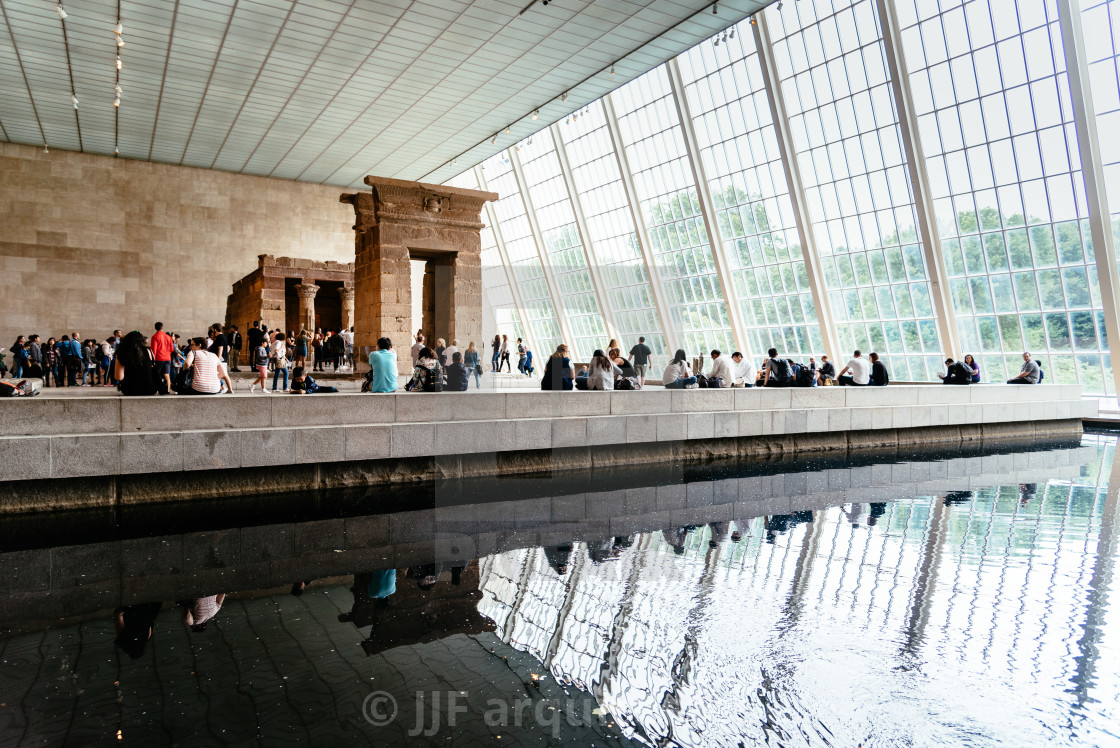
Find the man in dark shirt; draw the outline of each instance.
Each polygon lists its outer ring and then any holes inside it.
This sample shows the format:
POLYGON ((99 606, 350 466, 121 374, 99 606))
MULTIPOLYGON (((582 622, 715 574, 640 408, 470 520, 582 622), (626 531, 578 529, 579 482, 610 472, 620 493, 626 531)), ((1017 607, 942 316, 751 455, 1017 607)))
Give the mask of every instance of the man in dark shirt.
POLYGON ((638 344, 634 345, 629 354, 628 358, 633 365, 640 385, 644 387, 644 381, 648 370, 650 357, 652 353, 651 349, 645 344, 645 338, 640 336, 638 344))
POLYGON ((242 347, 243 339, 241 334, 238 329, 237 325, 231 325, 229 337, 230 349, 229 355, 231 370, 235 372, 240 371, 239 366, 239 358, 242 347))
POLYGON ((265 334, 260 325, 260 321, 253 321, 252 325, 247 334, 249 346, 249 350, 255 350, 260 346, 265 334))

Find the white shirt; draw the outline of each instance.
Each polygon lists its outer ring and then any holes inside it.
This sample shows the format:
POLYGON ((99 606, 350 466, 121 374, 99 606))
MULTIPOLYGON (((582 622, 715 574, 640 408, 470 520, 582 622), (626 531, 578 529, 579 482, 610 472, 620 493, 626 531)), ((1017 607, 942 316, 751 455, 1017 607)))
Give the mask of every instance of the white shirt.
POLYGON ((344 330, 341 334, 346 345, 349 346, 353 344, 353 333, 348 330, 344 330))
POLYGON ((735 366, 734 375, 734 380, 742 379, 747 383, 752 384, 756 381, 757 375, 757 371, 751 360, 744 358, 735 366))
POLYGON ((851 375, 855 383, 859 385, 865 385, 869 383, 869 379, 871 367, 870 364, 866 358, 861 357, 849 360, 845 366, 851 370, 851 375))
POLYGON ((732 383, 732 373, 729 359, 723 356, 720 356, 712 361, 711 367, 708 374, 708 378, 719 377, 722 379, 722 387, 730 387, 732 383))
POLYGON ((444 353, 445 358, 448 364, 453 363, 453 354, 460 351, 457 347, 453 345, 445 348, 444 353))
POLYGON ((613 390, 615 377, 622 377, 622 370, 612 362, 609 369, 604 369, 593 364, 589 369, 588 379, 587 383, 590 390, 613 390))
POLYGON ((425 344, 421 342, 416 342, 411 349, 412 362, 414 367, 418 364, 420 351, 425 347, 425 344))
POLYGON ((663 384, 671 384, 681 378, 685 378, 691 376, 691 370, 687 362, 670 362, 664 371, 663 376, 663 384))
POLYGON ((282 357, 287 358, 287 350, 286 341, 278 336, 271 345, 271 349, 273 357, 278 359, 282 357))

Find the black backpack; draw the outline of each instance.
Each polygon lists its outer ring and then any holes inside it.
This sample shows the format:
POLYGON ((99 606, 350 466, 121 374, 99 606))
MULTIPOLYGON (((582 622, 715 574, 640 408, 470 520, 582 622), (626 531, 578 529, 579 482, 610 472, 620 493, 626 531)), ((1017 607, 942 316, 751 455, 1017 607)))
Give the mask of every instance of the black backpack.
POLYGON ((784 359, 770 359, 770 365, 771 377, 775 379, 781 384, 788 384, 793 381, 793 373, 789 361, 784 359))
POLYGON ((798 374, 797 383, 799 387, 816 387, 818 384, 816 372, 808 367, 799 365, 800 370, 798 374))

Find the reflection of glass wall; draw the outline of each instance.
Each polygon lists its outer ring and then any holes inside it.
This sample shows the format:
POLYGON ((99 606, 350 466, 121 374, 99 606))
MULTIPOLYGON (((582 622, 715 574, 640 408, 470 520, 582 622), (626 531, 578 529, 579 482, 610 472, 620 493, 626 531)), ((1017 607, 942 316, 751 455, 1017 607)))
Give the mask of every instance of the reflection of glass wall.
POLYGON ((585 252, 564 181, 553 141, 545 132, 542 137, 530 138, 519 146, 518 154, 544 244, 546 260, 550 265, 561 297, 559 302, 574 336, 572 353, 577 360, 588 361, 595 349, 606 346, 608 337, 588 266, 585 252))
POLYGON ((562 336, 529 222, 510 161, 505 154, 499 154, 484 162, 481 166, 488 190, 498 193, 501 197, 494 205, 498 225, 513 272, 514 281, 524 305, 525 321, 531 330, 537 346, 543 350, 537 352, 539 357, 543 357, 554 350, 562 341, 562 336))
POLYGON ((624 347, 632 344, 643 335, 656 356, 666 356, 665 336, 657 313, 648 270, 644 262, 601 103, 595 102, 582 116, 558 126, 568 157, 573 179, 584 214, 606 294, 624 347))
POLYGON ((758 358, 771 346, 789 354, 818 355, 824 350, 795 220, 762 73, 749 25, 744 32, 718 45, 700 44, 678 58, 703 163, 731 270, 735 294, 742 309, 752 354, 758 358))
POLYGON ((874 1, 836 2, 836 13, 822 3, 794 3, 781 12, 767 12, 776 64, 805 191, 805 195, 842 348, 873 350, 884 356, 894 379, 930 380, 941 365, 941 353, 914 206, 874 1))
POLYGON ((651 239, 653 254, 667 294, 671 322, 682 335, 681 345, 693 355, 716 348, 727 350, 733 347, 729 316, 719 283, 713 258, 666 71, 662 66, 631 82, 611 95, 618 115, 620 135, 626 151, 642 211, 651 239))
POLYGON ((988 380, 1002 380, 1019 372, 1023 350, 1031 350, 1054 382, 1083 383, 1089 391, 1100 392, 1113 378, 1102 350, 1104 319, 1096 278, 1057 12, 1043 3, 1006 3, 983 0, 941 2, 941 13, 917 12, 914 0, 896 0, 908 71, 962 346, 978 357, 988 380))

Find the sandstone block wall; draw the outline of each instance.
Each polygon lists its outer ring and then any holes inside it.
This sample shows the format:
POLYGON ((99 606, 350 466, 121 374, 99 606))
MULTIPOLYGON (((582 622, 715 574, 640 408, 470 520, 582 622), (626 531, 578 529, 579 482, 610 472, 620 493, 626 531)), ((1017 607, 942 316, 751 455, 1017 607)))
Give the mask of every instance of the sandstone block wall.
POLYGON ((18 334, 39 332, 44 338, 77 329, 83 336, 104 338, 116 327, 150 332, 153 320, 161 319, 170 330, 198 336, 209 324, 223 320, 232 284, 257 266, 257 255, 288 255, 312 260, 350 262, 354 259, 353 209, 338 202, 338 188, 192 168, 119 159, 0 143, 0 299, 5 307, 0 319, 0 346, 7 348, 18 334))

